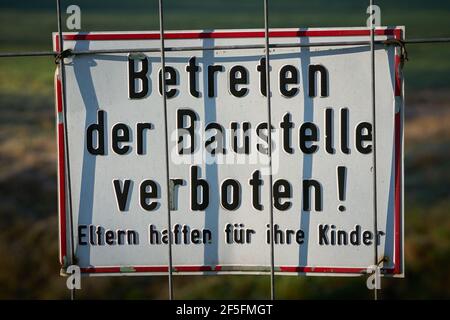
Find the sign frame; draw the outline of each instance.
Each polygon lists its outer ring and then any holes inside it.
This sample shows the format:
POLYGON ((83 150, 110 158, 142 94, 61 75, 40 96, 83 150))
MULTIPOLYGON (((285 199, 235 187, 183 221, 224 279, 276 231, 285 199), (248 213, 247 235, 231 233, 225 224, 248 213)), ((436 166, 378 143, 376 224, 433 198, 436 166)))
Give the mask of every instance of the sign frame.
MULTIPOLYGON (((394 224, 394 268, 381 268, 382 276, 395 277, 404 277, 404 271, 404 229, 403 160, 404 154, 403 150, 404 142, 403 133, 404 111, 404 86, 401 68, 401 48, 396 48, 394 65, 395 69, 395 83, 394 87, 395 105, 395 117, 394 122, 395 140, 394 145, 395 151, 394 224)), ((68 211, 67 182, 67 173, 65 161, 64 122, 62 104, 62 89, 58 69, 55 75, 55 88, 57 131, 58 161, 58 200, 59 222, 59 248, 60 262, 64 269, 70 262, 69 252, 71 247, 70 216, 68 211)), ((270 33, 270 38, 281 37, 329 37, 370 36, 370 28, 319 28, 317 29, 273 29, 270 33)), ((125 275, 168 275, 168 266, 140 266, 112 266, 81 268, 81 273, 86 276, 125 275)), ((367 268, 358 268, 323 266, 318 267, 275 266, 275 274, 280 275, 326 275, 353 276, 364 275, 368 273, 367 268)), ((264 30, 241 30, 189 31, 165 32, 166 39, 181 39, 230 38, 264 38, 264 30)), ((204 265, 180 266, 175 265, 172 272, 176 275, 209 275, 232 274, 269 274, 270 270, 266 267, 256 268, 250 267, 248 271, 241 267, 237 268, 217 265, 213 266, 204 265)), ((63 33, 64 40, 159 40, 159 32, 94 32, 92 33, 63 33)), ((388 39, 404 40, 404 27, 384 27, 375 29, 375 36, 388 36, 388 39)), ((53 34, 53 44, 55 51, 59 51, 59 43, 58 34, 53 34)))

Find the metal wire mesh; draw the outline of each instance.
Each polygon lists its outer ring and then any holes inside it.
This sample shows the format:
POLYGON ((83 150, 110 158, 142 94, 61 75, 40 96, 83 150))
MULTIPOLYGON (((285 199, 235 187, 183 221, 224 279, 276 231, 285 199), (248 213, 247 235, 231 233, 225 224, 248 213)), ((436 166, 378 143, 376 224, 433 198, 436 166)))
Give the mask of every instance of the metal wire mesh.
MULTIPOLYGON (((0 58, 54 57, 59 69, 62 88, 63 112, 64 119, 66 119, 65 98, 65 75, 64 58, 74 56, 104 54, 120 54, 138 52, 160 52, 162 69, 165 70, 165 52, 190 51, 260 49, 265 49, 266 59, 267 111, 268 127, 271 128, 270 69, 270 54, 269 49, 274 48, 330 47, 335 46, 367 46, 371 53, 371 102, 373 114, 374 137, 376 137, 375 130, 375 70, 374 53, 375 47, 390 46, 400 46, 404 51, 407 45, 424 44, 441 44, 450 43, 450 37, 420 38, 397 41, 387 40, 383 41, 375 40, 372 26, 370 39, 366 41, 344 41, 302 44, 297 43, 275 44, 270 44, 269 29, 269 11, 268 0, 263 0, 264 14, 265 43, 260 45, 237 45, 202 47, 166 47, 164 41, 164 13, 163 0, 158 0, 159 8, 159 18, 160 48, 149 48, 139 49, 125 48, 110 50, 64 50, 62 27, 61 6, 60 0, 56 0, 56 9, 59 40, 59 51, 40 51, 0 52, 0 58)), ((275 299, 275 272, 273 230, 273 203, 272 194, 270 194, 270 228, 271 232, 270 241, 270 275, 271 299, 275 299)), ((168 206, 167 222, 169 235, 168 260, 169 299, 173 299, 173 267, 171 225, 171 213, 170 206, 168 206)), ((169 197, 170 179, 168 153, 167 110, 165 81, 162 81, 162 86, 164 110, 166 159, 167 185, 167 201, 169 204, 169 197)), ((70 180, 65 187, 68 193, 70 222, 71 254, 70 263, 75 263, 72 209, 70 201, 71 197, 70 180)), ((64 137, 66 149, 65 154, 66 176, 70 179, 69 153, 67 139, 67 130, 64 130, 64 137)), ((374 202, 374 231, 377 235, 376 180, 376 170, 374 170, 374 185, 375 189, 374 202)), ((375 240, 374 251, 374 264, 378 265, 378 258, 377 245, 375 240)), ((376 161, 376 142, 374 138, 374 169, 376 161)), ((269 143, 270 170, 272 169, 271 162, 271 144, 269 143)), ((268 130, 268 141, 271 141, 271 130, 268 130)), ((75 298, 74 288, 71 292, 71 299, 75 298)), ((374 288, 374 298, 377 299, 377 289, 374 288)), ((272 171, 270 171, 270 184, 272 184, 272 171)), ((161 73, 165 76, 165 72, 161 73)))
MULTIPOLYGON (((360 45, 363 46, 370 46, 371 41, 339 41, 335 42, 310 43, 304 44, 297 43, 275 44, 269 44, 269 48, 291 48, 314 47, 350 46, 360 45)), ((440 38, 423 38, 409 39, 401 41, 398 40, 394 42, 390 40, 375 40, 374 44, 378 46, 384 46, 388 45, 403 46, 419 44, 441 44, 450 43, 450 38, 442 37, 440 38)), ((130 48, 122 48, 124 49, 104 50, 67 50, 66 56, 106 54, 136 53, 137 52, 160 52, 160 48, 144 48, 140 49, 130 48)), ((226 50, 259 49, 265 48, 264 44, 262 45, 239 45, 200 47, 165 47, 164 52, 190 51, 226 50)), ((0 58, 38 57, 56 57, 61 53, 54 51, 29 51, 25 52, 0 52, 0 58)))

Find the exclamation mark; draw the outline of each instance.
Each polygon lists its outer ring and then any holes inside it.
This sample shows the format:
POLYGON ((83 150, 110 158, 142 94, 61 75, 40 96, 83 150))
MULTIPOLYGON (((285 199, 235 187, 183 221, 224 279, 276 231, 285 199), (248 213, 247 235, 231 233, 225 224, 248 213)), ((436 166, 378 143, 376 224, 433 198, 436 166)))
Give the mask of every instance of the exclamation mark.
MULTIPOLYGON (((338 192, 338 198, 341 202, 345 200, 345 196, 346 178, 346 167, 342 166, 338 166, 337 169, 338 192)), ((338 210, 341 212, 345 211, 346 209, 344 205, 339 205, 338 210)))

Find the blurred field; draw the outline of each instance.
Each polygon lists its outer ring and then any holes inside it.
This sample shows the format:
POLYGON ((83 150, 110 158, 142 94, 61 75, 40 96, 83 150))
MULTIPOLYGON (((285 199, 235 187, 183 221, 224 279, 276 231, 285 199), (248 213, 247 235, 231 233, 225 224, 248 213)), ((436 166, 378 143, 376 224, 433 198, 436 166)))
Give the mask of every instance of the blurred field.
MULTIPOLYGON (((53 82, 54 63, 51 58, 20 59, 0 59, 0 298, 68 298, 64 279, 60 277, 57 255, 56 158, 53 82)), ((386 279, 383 283, 382 297, 392 299, 415 298, 450 298, 450 279, 447 272, 450 268, 450 124, 450 44, 430 46, 412 46, 408 48, 410 60, 405 67, 407 105, 405 135, 405 220, 406 279, 386 279)), ((195 29, 261 27, 263 23, 261 1, 240 1, 200 0, 186 1, 166 0, 167 29, 195 29)), ((57 28, 53 1, 19 1, 1 0, 0 5, 0 51, 51 49, 50 33, 57 28)), ((271 22, 273 27, 360 26, 365 24, 366 1, 351 0, 339 1, 299 1, 273 0, 271 22)), ((63 1, 64 4, 81 4, 83 30, 157 30, 157 1, 133 1, 133 7, 127 2, 114 1, 63 1)), ((388 25, 406 25, 407 38, 450 35, 450 2, 431 0, 426 2, 401 0, 396 2, 376 1, 382 7, 382 23, 388 25)), ((269 277, 224 277, 180 277, 175 279, 176 298, 267 298, 269 291, 269 277)), ((310 298, 366 299, 371 297, 362 278, 339 279, 329 278, 280 277, 277 283, 278 297, 287 299, 310 298)), ((83 290, 78 294, 82 298, 167 298, 166 278, 127 278, 86 279, 83 283, 83 290)))

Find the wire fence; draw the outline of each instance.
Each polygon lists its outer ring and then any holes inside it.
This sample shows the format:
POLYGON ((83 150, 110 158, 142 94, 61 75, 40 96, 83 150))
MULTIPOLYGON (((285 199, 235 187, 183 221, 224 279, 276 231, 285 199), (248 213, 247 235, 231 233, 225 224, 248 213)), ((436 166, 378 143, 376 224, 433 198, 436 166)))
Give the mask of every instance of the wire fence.
MULTIPOLYGON (((54 51, 39 51, 17 52, 0 52, 0 58, 40 57, 47 57, 62 58, 83 55, 109 54, 136 53, 140 52, 145 53, 154 53, 161 52, 161 48, 124 48, 122 49, 100 50, 77 50, 67 49, 60 52, 54 51)), ((370 46, 371 41, 335 41, 337 42, 302 43, 269 44, 269 49, 284 48, 322 47, 343 46, 370 46)), ((424 44, 431 44, 450 43, 450 37, 438 37, 434 38, 421 38, 402 40, 375 40, 373 44, 380 46, 393 45, 403 47, 406 49, 407 45, 424 44)), ((265 45, 231 45, 227 46, 219 46, 203 47, 199 46, 185 47, 164 47, 164 52, 198 51, 223 50, 261 49, 265 49, 265 45)))
MULTIPOLYGON (((163 0, 158 0, 160 43, 160 48, 125 48, 110 50, 78 50, 64 49, 62 25, 61 0, 56 0, 56 10, 59 45, 59 51, 0 52, 0 58, 53 57, 59 68, 62 91, 62 102, 64 122, 66 123, 65 71, 64 58, 76 56, 103 54, 139 53, 146 52, 160 53, 162 70, 166 70, 165 61, 165 52, 222 50, 265 49, 266 77, 266 92, 270 93, 270 49, 275 48, 331 47, 336 46, 367 46, 371 53, 371 100, 374 136, 373 146, 374 150, 373 164, 376 169, 375 99, 376 95, 375 80, 375 74, 376 70, 374 52, 376 46, 397 46, 401 48, 403 61, 408 59, 406 49, 408 45, 450 43, 450 37, 421 38, 402 40, 375 40, 374 25, 371 20, 370 37, 367 41, 341 41, 335 42, 270 44, 269 27, 269 5, 268 0, 263 0, 264 14, 264 44, 216 46, 205 47, 201 46, 181 47, 165 47, 164 5, 163 0)), ((75 263, 73 222, 71 198, 71 191, 67 126, 64 126, 65 164, 67 181, 65 185, 69 207, 69 218, 71 257, 71 264, 75 263)), ((270 299, 276 299, 275 284, 274 239, 273 203, 272 188, 270 188, 270 208, 269 212, 270 230, 270 299)), ((170 206, 168 206, 167 218, 168 232, 168 279, 169 299, 174 299, 171 214, 170 206)), ((170 181, 168 153, 168 132, 166 82, 161 80, 164 112, 164 116, 166 163, 166 190, 170 189, 170 181)), ((378 234, 377 215, 376 187, 377 183, 376 170, 374 170, 373 180, 374 190, 374 218, 373 222, 374 234, 378 234)), ((266 94, 268 127, 270 128, 272 115, 271 108, 271 94, 266 94)), ((272 171, 272 160, 271 143, 268 143, 269 150, 270 186, 273 182, 272 171)), ((378 242, 374 241, 374 265, 379 265, 377 246, 378 242)), ((71 289, 71 299, 75 299, 75 289, 71 289)), ((374 299, 378 298, 376 285, 374 291, 374 299)), ((271 130, 268 130, 268 141, 271 141, 271 130)), ((167 193, 167 202, 170 203, 169 192, 167 193)), ((165 78, 167 72, 162 72, 165 78)), ((372 0, 368 4, 372 6, 372 0)))

